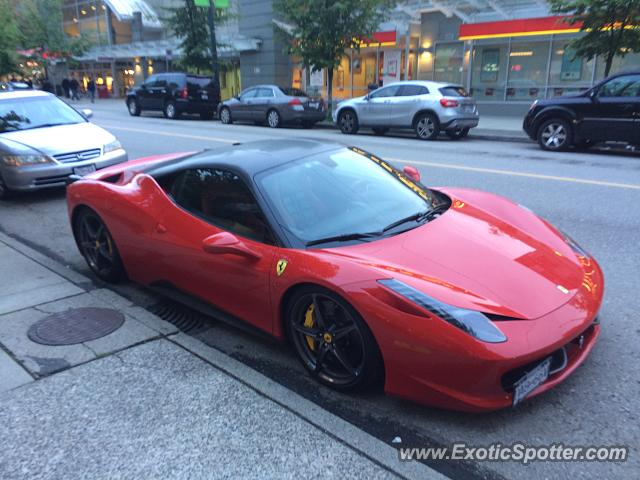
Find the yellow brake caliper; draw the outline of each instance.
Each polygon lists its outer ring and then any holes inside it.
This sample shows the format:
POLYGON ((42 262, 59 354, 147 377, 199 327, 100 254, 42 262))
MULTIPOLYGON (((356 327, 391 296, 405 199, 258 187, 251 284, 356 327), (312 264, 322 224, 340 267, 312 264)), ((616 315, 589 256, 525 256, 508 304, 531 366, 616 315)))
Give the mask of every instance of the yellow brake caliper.
MULTIPOLYGON (((308 308, 305 314, 305 318, 304 325, 307 328, 312 328, 314 324, 313 316, 314 306, 313 302, 308 308)), ((310 349, 314 351, 315 349, 315 342, 312 336, 306 336, 306 340, 308 344, 310 349)))

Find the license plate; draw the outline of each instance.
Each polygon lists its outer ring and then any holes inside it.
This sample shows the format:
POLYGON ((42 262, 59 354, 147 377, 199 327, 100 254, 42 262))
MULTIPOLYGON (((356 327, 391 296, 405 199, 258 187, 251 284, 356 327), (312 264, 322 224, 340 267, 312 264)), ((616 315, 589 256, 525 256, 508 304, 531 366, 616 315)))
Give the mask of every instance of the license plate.
POLYGON ((96 166, 92 164, 93 165, 88 165, 74 168, 73 171, 74 174, 79 176, 83 176, 87 175, 96 171, 96 166))
POLYGON ((204 93, 203 92, 201 96, 202 100, 208 100, 208 94, 204 93))
POLYGON ((464 105, 463 107, 463 111, 467 113, 472 113, 474 110, 474 106, 472 105, 464 105))
POLYGON ((515 387, 513 398, 513 406, 515 406, 525 398, 548 378, 551 364, 551 358, 550 356, 519 380, 515 387))
POLYGON ((310 102, 309 105, 310 108, 317 109, 319 108, 319 103, 317 102, 310 102))

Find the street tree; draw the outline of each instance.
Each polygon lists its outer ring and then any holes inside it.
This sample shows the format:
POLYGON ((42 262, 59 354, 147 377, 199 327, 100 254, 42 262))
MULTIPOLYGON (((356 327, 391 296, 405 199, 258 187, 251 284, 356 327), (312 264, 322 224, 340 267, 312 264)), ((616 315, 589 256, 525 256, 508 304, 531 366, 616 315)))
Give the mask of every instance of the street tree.
POLYGON ((597 56, 603 56, 605 60, 605 77, 609 75, 613 61, 616 56, 624 57, 627 53, 640 52, 640 0, 549 0, 552 12, 568 15, 568 22, 582 22, 581 30, 585 35, 572 41, 570 45, 574 51, 576 57, 585 58, 589 60, 597 56))
POLYGON ((330 108, 333 102, 333 74, 340 64, 341 60, 349 49, 359 50, 361 42, 375 32, 386 13, 397 2, 390 0, 274 0, 274 11, 292 28, 285 33, 288 37, 287 53, 300 57, 305 67, 314 71, 327 70, 328 84, 327 94, 330 108))
POLYGON ((20 36, 18 26, 15 20, 15 16, 14 7, 11 1, 7 0, 0 0, 0 75, 5 75, 15 72, 16 68, 16 51, 19 45, 20 36))

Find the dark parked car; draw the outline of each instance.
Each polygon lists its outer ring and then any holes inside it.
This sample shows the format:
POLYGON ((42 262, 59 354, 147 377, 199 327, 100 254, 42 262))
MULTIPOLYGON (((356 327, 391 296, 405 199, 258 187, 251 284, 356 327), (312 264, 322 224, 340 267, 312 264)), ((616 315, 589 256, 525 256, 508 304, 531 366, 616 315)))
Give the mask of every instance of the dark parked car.
POLYGON ((154 74, 148 77, 142 85, 136 87, 127 94, 126 103, 130 114, 137 117, 143 111, 162 111, 166 118, 175 119, 179 118, 183 113, 198 114, 204 119, 212 119, 220 100, 220 91, 215 86, 211 77, 200 76, 183 73, 174 72, 154 74))
POLYGON ((306 92, 295 88, 279 87, 275 85, 261 85, 246 89, 238 96, 221 103, 219 107, 218 115, 222 123, 229 124, 235 121, 250 121, 259 124, 266 123, 269 127, 277 128, 285 124, 297 123, 309 128, 326 117, 327 113, 323 100, 319 98, 312 98, 306 92))
POLYGON ((612 76, 604 80, 589 90, 579 95, 553 98, 534 102, 524 120, 523 128, 530 138, 536 140, 544 150, 561 151, 573 146, 577 148, 585 148, 600 142, 624 142, 634 145, 640 144, 640 136, 638 127, 640 120, 640 72, 627 72, 612 76))

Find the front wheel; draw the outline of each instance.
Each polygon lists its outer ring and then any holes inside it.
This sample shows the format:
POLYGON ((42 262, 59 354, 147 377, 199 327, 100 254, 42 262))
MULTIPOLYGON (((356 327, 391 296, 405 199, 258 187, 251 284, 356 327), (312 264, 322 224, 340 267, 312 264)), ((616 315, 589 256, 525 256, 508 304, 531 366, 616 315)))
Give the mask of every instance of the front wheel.
POLYGON ((421 115, 415 120, 414 129, 417 137, 422 140, 435 140, 439 133, 439 122, 436 116, 430 113, 426 113, 421 115))
POLYGON ((467 136, 469 132, 469 128, 457 128, 453 130, 447 130, 446 133, 449 138, 453 140, 458 140, 463 138, 467 136))
POLYGON ((81 253, 84 257, 91 270, 101 279, 114 284, 125 276, 124 266, 115 243, 106 225, 97 213, 85 207, 78 215, 74 223, 74 233, 81 253))
POLYGON ((279 128, 281 125, 281 117, 277 110, 272 109, 268 112, 267 117, 267 123, 270 128, 279 128))
POLYGON ((382 377, 383 369, 382 358, 374 336, 356 310, 339 296, 330 291, 320 287, 311 286, 300 289, 288 303, 286 310, 286 320, 288 333, 300 360, 307 370, 322 383, 337 390, 346 391, 360 391, 370 386, 382 377))
POLYGON ((141 112, 141 109, 137 101, 137 100, 133 99, 133 98, 128 100, 127 105, 129 113, 132 116, 139 116, 141 112))
POLYGON ((222 107, 220 111, 220 119, 221 123, 225 124, 229 124, 233 123, 232 121, 230 109, 227 107, 222 107))
POLYGON ((359 124, 358 119, 354 111, 350 110, 345 111, 341 112, 338 118, 338 124, 340 129, 343 134, 356 134, 359 129, 359 124))
POLYGON ((543 123, 538 130, 537 141, 542 149, 550 151, 565 151, 572 145, 572 132, 570 124, 566 120, 560 119, 550 119, 543 123))

